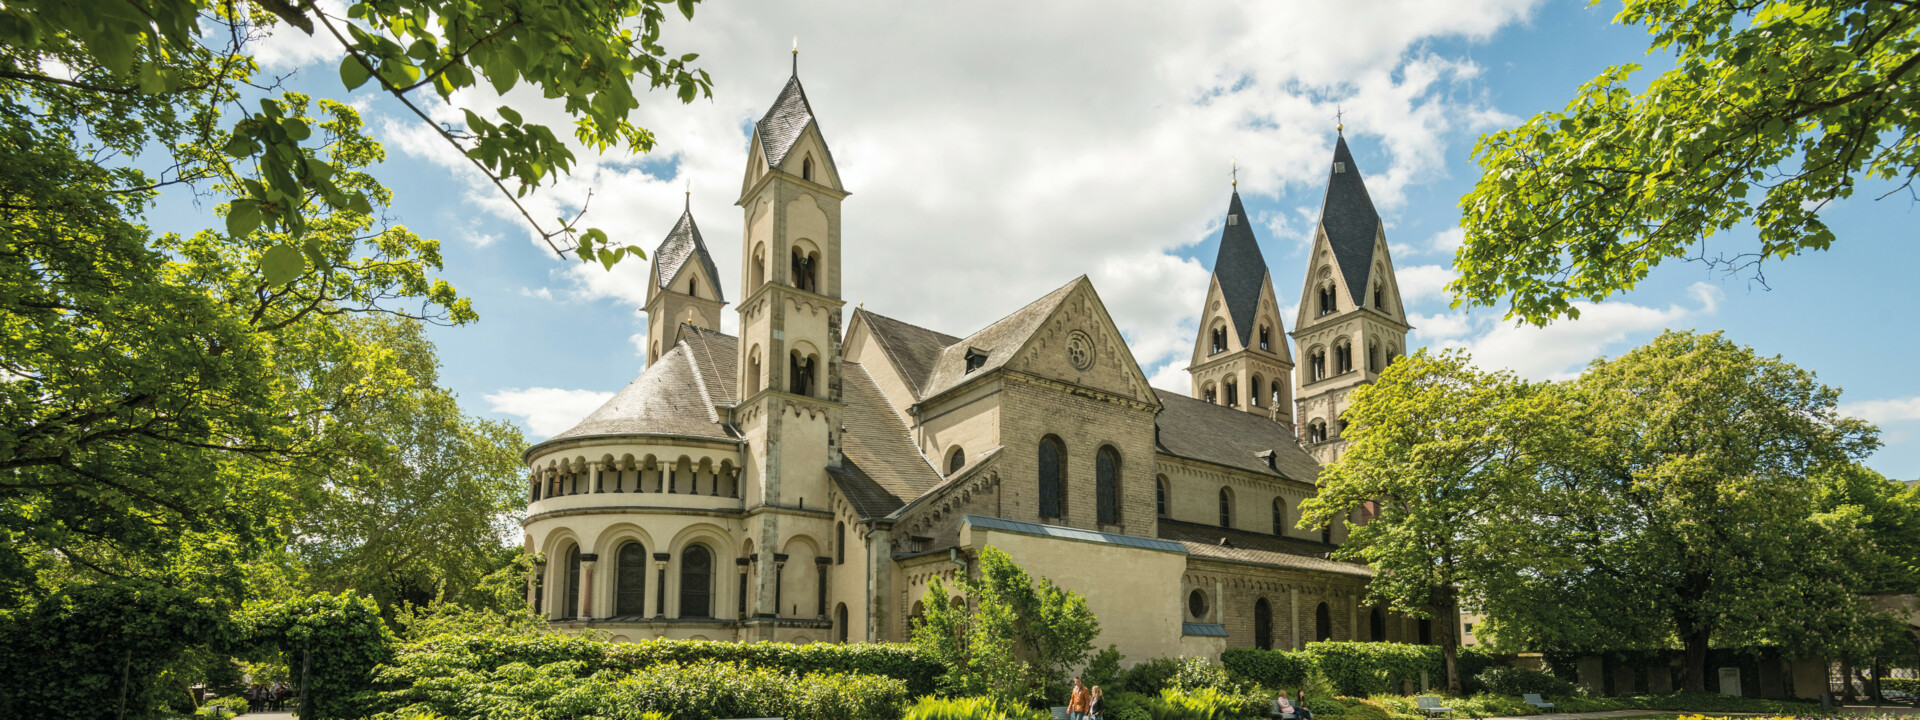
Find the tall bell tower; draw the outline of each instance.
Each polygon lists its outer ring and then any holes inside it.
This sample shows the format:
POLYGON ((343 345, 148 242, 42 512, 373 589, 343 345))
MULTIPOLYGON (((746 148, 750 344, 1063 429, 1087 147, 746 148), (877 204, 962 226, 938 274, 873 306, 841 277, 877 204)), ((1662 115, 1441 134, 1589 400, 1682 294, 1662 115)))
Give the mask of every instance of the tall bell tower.
POLYGON ((1384 368, 1405 352, 1408 326, 1382 224, 1342 133, 1337 139, 1320 220, 1316 227, 1293 335, 1301 361, 1296 370, 1296 415, 1303 445, 1323 463, 1336 462, 1345 446, 1343 414, 1352 390, 1375 379, 1384 368))
POLYGON ((1270 418, 1292 429, 1294 414, 1290 376, 1294 365, 1284 337, 1285 332, 1272 286, 1271 275, 1237 191, 1237 180, 1224 221, 1219 248, 1201 317, 1200 329, 1189 368, 1193 397, 1270 418))
POLYGON ((718 272, 691 214, 689 205, 667 236, 654 251, 646 303, 644 309, 648 317, 646 359, 649 366, 677 341, 678 328, 682 323, 717 331, 720 327, 720 313, 725 303, 718 272))
MULTIPOLYGON (((813 608, 795 608, 791 602, 776 602, 779 567, 785 563, 815 563, 816 557, 788 558, 781 541, 796 534, 829 537, 831 521, 820 512, 828 508, 829 468, 840 463, 841 395, 841 202, 848 196, 799 78, 796 71, 754 129, 738 205, 744 212, 743 271, 739 312, 738 402, 731 414, 748 447, 744 476, 748 534, 753 543, 758 582, 749 613, 754 618, 814 617, 813 608)), ((752 637, 771 639, 772 625, 763 623, 752 637)))

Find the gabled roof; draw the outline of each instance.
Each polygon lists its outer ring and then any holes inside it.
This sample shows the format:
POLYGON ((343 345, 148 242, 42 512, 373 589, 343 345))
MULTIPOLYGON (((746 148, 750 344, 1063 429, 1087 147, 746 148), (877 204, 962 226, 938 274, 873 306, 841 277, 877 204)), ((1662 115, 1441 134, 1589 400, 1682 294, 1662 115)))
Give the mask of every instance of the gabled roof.
POLYGON ((1368 287, 1376 238, 1381 222, 1343 135, 1337 141, 1321 216, 1321 225, 1327 236, 1342 276, 1347 285, 1354 307, 1362 306, 1368 287))
POLYGON ((900 373, 917 399, 923 396, 922 391, 944 348, 960 341, 959 338, 877 314, 861 308, 856 310, 857 315, 864 317, 868 328, 892 364, 900 373))
MULTIPOLYGON (((770 167, 779 167, 810 125, 818 125, 797 75, 792 76, 765 115, 756 125, 756 132, 762 147, 762 152, 770 167)), ((832 165, 831 152, 827 150, 826 162, 832 165)), ((826 147, 822 136, 822 148, 826 147)))
POLYGON ((678 343, 686 346, 708 396, 716 405, 729 406, 738 403, 736 395, 738 379, 738 338, 714 330, 683 323, 679 327, 678 343))
POLYGON ((1076 287, 1088 280, 1083 275, 980 330, 945 347, 935 363, 921 394, 921 398, 931 397, 959 385, 966 380, 1004 366, 1076 287), (970 373, 967 369, 967 352, 970 348, 986 352, 985 362, 970 373))
POLYGON ((842 486, 842 492, 868 517, 883 516, 941 484, 944 479, 919 451, 904 423, 891 409, 880 389, 861 363, 842 363, 842 399, 845 405, 843 416, 842 454, 853 466, 832 474, 842 486))
POLYGON ((640 434, 676 435, 724 440, 738 440, 717 414, 693 348, 684 340, 672 347, 621 391, 574 427, 540 444, 572 438, 640 434))
POLYGON ((1319 465, 1301 446, 1286 426, 1264 417, 1237 409, 1213 404, 1177 393, 1156 388, 1155 392, 1163 407, 1156 419, 1158 443, 1162 451, 1178 456, 1270 476, 1276 476, 1309 484, 1316 483, 1319 465), (1260 453, 1274 452, 1275 467, 1270 470, 1260 453))
POLYGON ((711 282, 715 300, 725 301, 717 269, 702 239, 689 207, 654 252, 658 286, 663 289, 669 288, 684 265, 690 260, 696 260, 711 282))
POLYGON ((1213 270, 1214 278, 1220 285, 1229 315, 1236 328, 1242 348, 1250 346, 1255 315, 1259 305, 1262 287, 1268 282, 1269 269, 1259 248, 1257 240, 1236 189, 1232 194, 1213 270))

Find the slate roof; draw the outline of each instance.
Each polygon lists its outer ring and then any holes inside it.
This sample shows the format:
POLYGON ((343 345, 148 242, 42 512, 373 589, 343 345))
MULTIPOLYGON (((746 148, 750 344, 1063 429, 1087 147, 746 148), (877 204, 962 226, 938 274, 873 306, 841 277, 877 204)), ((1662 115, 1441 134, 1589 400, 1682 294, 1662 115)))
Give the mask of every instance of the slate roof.
POLYGON ((658 272, 657 284, 662 288, 668 288, 675 279, 681 269, 690 259, 697 260, 712 284, 713 298, 724 302, 719 273, 702 239, 689 208, 683 214, 669 233, 656 249, 653 256, 658 272))
POLYGON ((1368 288, 1375 241, 1381 222, 1343 135, 1337 141, 1321 216, 1321 223, 1356 307, 1361 307, 1368 288))
POLYGON ((1229 637, 1223 624, 1209 623, 1183 622, 1183 635, 1190 636, 1223 637, 1229 637))
POLYGON ((1221 287, 1229 314, 1235 326, 1242 347, 1250 347, 1255 315, 1258 308, 1262 288, 1268 280, 1269 269, 1259 248, 1257 239, 1236 190, 1231 197, 1228 213, 1235 221, 1224 224, 1217 256, 1213 268, 1214 277, 1221 287))
POLYGON ((1161 518, 1156 525, 1159 538, 1180 543, 1192 557, 1247 563, 1309 571, 1326 572, 1364 578, 1372 577, 1372 571, 1362 565, 1331 560, 1324 557, 1334 547, 1316 542, 1161 518), (1228 544, 1220 544, 1223 537, 1228 544))
POLYGON ((973 334, 944 347, 933 367, 920 395, 922 399, 934 396, 953 388, 970 378, 982 375, 1004 365, 1040 327, 1074 288, 1088 280, 1083 275, 973 334), (966 353, 971 348, 977 348, 988 353, 983 365, 971 372, 966 370, 966 353))
POLYGON ((875 382, 860 363, 842 363, 842 401, 846 404, 843 416, 842 455, 855 466, 835 475, 847 495, 864 514, 869 508, 877 513, 866 517, 883 516, 940 485, 944 480, 919 451, 905 425, 893 411, 875 382))
POLYGON ((695 357, 695 351, 688 342, 681 342, 666 352, 616 395, 571 429, 554 436, 546 442, 583 437, 638 434, 666 434, 729 440, 739 439, 717 414, 695 357))
POLYGON ((963 522, 978 527, 1008 532, 1070 540, 1123 546, 1164 552, 1187 553, 1186 548, 1178 542, 1113 533, 1101 532, 1061 526, 1018 521, 994 517, 968 514, 963 516, 963 522))
POLYGON ((737 404, 738 362, 738 338, 714 330, 699 327, 683 322, 679 328, 678 342, 687 346, 708 396, 715 405, 728 406, 737 404))
MULTIPOLYGON (((755 127, 762 146, 762 151, 770 167, 779 167, 810 124, 818 124, 797 75, 792 76, 767 112, 755 127)), ((830 149, 826 151, 826 163, 832 164, 830 149)))
POLYGON ((1276 476, 1311 484, 1316 482, 1319 465, 1299 444, 1294 435, 1284 426, 1262 416, 1192 398, 1185 395, 1156 388, 1155 392, 1163 407, 1156 419, 1159 449, 1170 454, 1270 476, 1276 476), (1275 468, 1270 469, 1259 454, 1268 451, 1275 452, 1275 468))
POLYGON ((923 397, 922 391, 935 365, 940 358, 942 349, 960 341, 959 338, 883 316, 861 308, 855 311, 866 318, 867 326, 893 365, 902 375, 916 399, 923 397))

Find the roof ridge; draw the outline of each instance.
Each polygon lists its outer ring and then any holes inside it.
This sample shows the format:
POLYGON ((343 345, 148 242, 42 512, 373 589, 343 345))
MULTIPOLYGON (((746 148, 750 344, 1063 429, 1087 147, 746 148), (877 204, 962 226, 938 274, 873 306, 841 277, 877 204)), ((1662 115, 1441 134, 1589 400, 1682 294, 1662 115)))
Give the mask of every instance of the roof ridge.
MULTIPOLYGON (((707 388, 703 375, 698 368, 693 368, 691 374, 699 393, 704 401, 703 405, 711 422, 720 423, 720 419, 715 409, 711 392, 707 388)), ((693 352, 692 345, 683 338, 678 338, 675 347, 684 347, 688 348, 689 362, 693 352)), ((690 323, 682 322, 681 327, 691 327, 690 323)))
POLYGON ((947 346, 952 347, 975 337, 988 330, 1021 314, 1027 310, 1036 306, 1046 301, 1054 295, 1070 289, 1082 280, 1086 279, 1087 275, 1083 273, 1067 283, 1052 290, 1029 302, 1018 307, 999 318, 989 323, 972 333, 947 346))

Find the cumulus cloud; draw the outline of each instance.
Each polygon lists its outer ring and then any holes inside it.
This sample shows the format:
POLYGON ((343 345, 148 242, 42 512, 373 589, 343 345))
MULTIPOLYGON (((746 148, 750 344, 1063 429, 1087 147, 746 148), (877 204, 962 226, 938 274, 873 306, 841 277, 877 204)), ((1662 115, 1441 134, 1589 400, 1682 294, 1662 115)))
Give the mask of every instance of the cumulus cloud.
MULTIPOLYGON (((1385 157, 1366 168, 1370 191, 1384 213, 1403 205, 1406 187, 1444 174, 1445 151, 1475 129, 1505 119, 1472 88, 1480 70, 1470 59, 1431 52, 1433 38, 1481 39, 1526 17, 1538 0, 1396 1, 1365 5, 1325 0, 1299 3, 1207 3, 1172 13, 1150 3, 1039 5, 1026 3, 919 5, 910 12, 880 11, 859 2, 706 6, 691 24, 670 16, 665 37, 675 51, 695 51, 717 80, 713 99, 683 106, 663 92, 645 93, 635 116, 661 140, 649 157, 583 153, 574 173, 524 199, 534 217, 569 215, 592 193, 586 223, 651 252, 681 211, 683 184, 691 184, 692 206, 729 292, 737 292, 742 219, 736 206, 751 126, 785 83, 787 37, 801 35, 800 73, 846 186, 853 194, 843 206, 844 296, 850 302, 950 333, 966 334, 1083 272, 1091 276, 1144 366, 1158 378, 1190 348, 1207 274, 1180 252, 1216 233, 1226 203, 1228 159, 1238 156, 1240 192, 1270 198, 1324 183, 1336 103, 1344 110, 1347 136, 1364 155, 1385 157)), ((388 138, 399 151, 440 165, 468 183, 466 203, 524 230, 518 213, 437 135, 411 121, 388 124, 388 138)), ((614 269, 556 260, 576 296, 643 304, 645 266, 631 261, 614 269)), ((523 86, 500 99, 484 88, 456 96, 455 103, 488 113, 503 104, 558 128, 570 124, 560 109, 523 86)), ((1275 239, 1305 238, 1316 214, 1289 209, 1260 219, 1275 239)), ((458 123, 459 112, 436 106, 434 118, 458 123)))
POLYGON ((531 439, 541 439, 567 430, 611 398, 614 393, 571 389, 533 387, 506 389, 483 396, 494 412, 519 418, 528 430, 531 439))
POLYGON ((1419 265, 1395 269, 1395 274, 1403 300, 1408 303, 1418 303, 1433 299, 1445 297, 1445 285, 1453 280, 1457 275, 1450 269, 1439 265, 1419 265))
POLYGON ((1883 423, 1920 420, 1920 396, 1913 397, 1872 400, 1843 403, 1836 409, 1842 414, 1859 418, 1875 423, 1883 423))
MULTIPOLYGON (((316 31, 310 35, 282 22, 274 25, 265 33, 266 39, 248 46, 261 68, 269 72, 282 72, 310 65, 321 66, 336 63, 345 55, 338 41, 323 29, 316 26, 316 31)), ((319 9, 334 17, 346 17, 346 6, 339 0, 319 0, 319 9)))
MULTIPOLYGON (((1577 375, 1585 365, 1625 340, 1642 338, 1669 328, 1683 327, 1699 318, 1716 313, 1721 295, 1718 287, 1697 282, 1689 288, 1689 296, 1699 305, 1692 307, 1675 304, 1660 309, 1619 301, 1574 303, 1581 316, 1576 320, 1560 320, 1543 327, 1494 321, 1486 318, 1466 320, 1479 326, 1478 334, 1449 336, 1433 344, 1439 347, 1465 348, 1482 368, 1506 368, 1530 379, 1565 379, 1577 375)), ((1425 319, 1441 332, 1457 331, 1459 326, 1448 326, 1448 315, 1425 319)))

